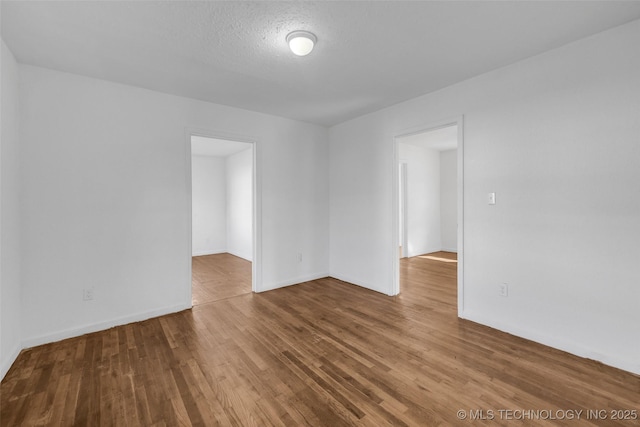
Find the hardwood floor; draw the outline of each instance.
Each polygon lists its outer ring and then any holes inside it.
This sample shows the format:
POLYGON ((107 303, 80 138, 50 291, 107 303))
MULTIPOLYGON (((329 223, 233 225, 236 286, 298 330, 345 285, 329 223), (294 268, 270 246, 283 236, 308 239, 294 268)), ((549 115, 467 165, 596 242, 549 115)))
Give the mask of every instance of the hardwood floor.
POLYGON ((329 278, 260 294, 246 294, 197 306, 190 310, 23 351, 1 384, 1 426, 61 425, 176 426, 188 425, 285 426, 404 426, 497 425, 638 426, 639 420, 611 420, 612 410, 640 410, 640 377, 456 318, 455 262, 443 261, 434 256, 402 260, 404 282, 400 296, 389 297, 329 278), (587 418, 587 410, 597 411, 608 419, 587 418), (501 411, 534 410, 522 421, 523 413, 501 411))
POLYGON ((192 257, 192 301, 193 305, 198 305, 244 294, 252 293, 252 279, 251 262, 236 256, 226 253, 192 257))

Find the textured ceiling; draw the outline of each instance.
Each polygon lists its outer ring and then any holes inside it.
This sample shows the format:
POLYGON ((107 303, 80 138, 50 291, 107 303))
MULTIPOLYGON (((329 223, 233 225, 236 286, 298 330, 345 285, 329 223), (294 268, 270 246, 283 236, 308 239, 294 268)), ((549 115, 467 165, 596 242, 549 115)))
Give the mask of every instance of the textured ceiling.
POLYGON ((283 2, 105 1, 60 2, 2 1, 2 37, 20 62, 142 87, 154 90, 325 125, 332 125, 441 88, 612 27, 640 18, 640 2, 590 1, 437 2, 433 1, 283 2), (316 49, 307 57, 296 57, 287 49, 285 34, 298 29, 313 31, 319 37, 316 49))

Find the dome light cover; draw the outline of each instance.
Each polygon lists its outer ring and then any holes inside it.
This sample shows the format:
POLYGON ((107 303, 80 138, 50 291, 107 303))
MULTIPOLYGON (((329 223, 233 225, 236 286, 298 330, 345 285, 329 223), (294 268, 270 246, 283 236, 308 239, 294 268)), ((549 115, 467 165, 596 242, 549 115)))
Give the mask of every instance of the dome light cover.
POLYGON ((309 54, 313 49, 317 39, 315 35, 309 32, 305 31, 293 31, 287 35, 286 40, 292 52, 296 55, 301 56, 305 56, 309 54))

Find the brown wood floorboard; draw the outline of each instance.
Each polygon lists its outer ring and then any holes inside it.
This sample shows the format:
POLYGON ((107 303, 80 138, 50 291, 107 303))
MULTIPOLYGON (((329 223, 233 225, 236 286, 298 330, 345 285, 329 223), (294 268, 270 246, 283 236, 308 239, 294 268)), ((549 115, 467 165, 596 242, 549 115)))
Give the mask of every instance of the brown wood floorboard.
POLYGON ((192 304, 197 305, 246 294, 252 292, 252 272, 251 262, 228 253, 216 254, 192 257, 192 304))
POLYGON ((1 383, 1 426, 191 426, 449 426, 453 425, 594 426, 639 426, 640 420, 611 420, 611 410, 640 411, 640 377, 488 328, 456 317, 455 254, 438 253, 401 260, 402 293, 393 298, 330 278, 259 294, 248 293, 204 304, 182 312, 24 350, 1 383), (498 410, 583 411, 580 419, 558 419, 537 411, 538 419, 514 420, 498 410), (588 419, 587 410, 604 410, 608 419, 588 419), (460 420, 458 410, 477 419, 460 420))

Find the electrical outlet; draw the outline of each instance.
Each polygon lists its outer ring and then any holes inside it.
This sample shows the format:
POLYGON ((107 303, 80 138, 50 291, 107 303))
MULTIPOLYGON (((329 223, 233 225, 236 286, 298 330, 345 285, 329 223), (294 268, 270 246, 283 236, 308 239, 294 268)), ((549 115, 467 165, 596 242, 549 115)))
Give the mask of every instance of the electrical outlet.
POLYGON ((508 284, 504 283, 502 284, 500 284, 499 287, 498 292, 500 296, 504 297, 508 297, 508 284))
POLYGON ((93 288, 87 288, 83 289, 83 300, 85 301, 89 301, 94 299, 94 292, 93 288))

